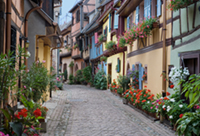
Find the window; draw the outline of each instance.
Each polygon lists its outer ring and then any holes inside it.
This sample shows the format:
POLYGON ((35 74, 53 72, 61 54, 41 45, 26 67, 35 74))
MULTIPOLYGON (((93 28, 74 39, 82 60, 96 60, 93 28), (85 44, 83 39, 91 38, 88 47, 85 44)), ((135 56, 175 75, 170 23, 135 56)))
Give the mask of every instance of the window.
POLYGON ((114 29, 118 29, 118 25, 119 15, 115 13, 118 11, 115 11, 114 18, 114 29))
POLYGON ((80 10, 77 10, 76 13, 76 22, 77 24, 80 20, 80 10))
MULTIPOLYGON (((11 27, 11 44, 10 51, 13 52, 12 57, 14 57, 15 59, 16 55, 16 30, 12 25, 11 27)), ((13 65, 11 66, 15 67, 15 62, 17 61, 13 60, 13 65)))
POLYGON ((132 12, 129 16, 128 18, 127 16, 127 30, 131 29, 131 28, 133 25, 133 21, 132 12))

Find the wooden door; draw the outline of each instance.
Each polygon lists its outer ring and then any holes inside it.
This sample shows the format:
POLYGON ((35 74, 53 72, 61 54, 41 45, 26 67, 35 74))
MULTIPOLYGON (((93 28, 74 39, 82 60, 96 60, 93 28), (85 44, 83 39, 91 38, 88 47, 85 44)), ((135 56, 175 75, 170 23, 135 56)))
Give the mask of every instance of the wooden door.
POLYGON ((110 81, 108 78, 108 84, 111 84, 112 82, 112 64, 108 64, 108 75, 110 75, 110 81))

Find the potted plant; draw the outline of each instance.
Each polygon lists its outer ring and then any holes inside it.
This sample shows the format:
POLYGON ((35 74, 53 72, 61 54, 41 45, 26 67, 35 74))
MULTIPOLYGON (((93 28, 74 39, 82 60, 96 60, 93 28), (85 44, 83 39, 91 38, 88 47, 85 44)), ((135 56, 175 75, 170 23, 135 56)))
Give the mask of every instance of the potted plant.
POLYGON ((105 41, 106 40, 105 37, 106 39, 105 35, 101 34, 98 38, 98 41, 101 42, 105 41))
POLYGON ((142 77, 144 82, 146 79, 147 81, 147 73, 145 72, 142 77))
POLYGON ((100 59, 100 61, 102 61, 106 62, 107 61, 107 57, 106 56, 102 56, 100 59))
POLYGON ((125 47, 126 41, 124 37, 125 36, 121 36, 119 37, 118 38, 118 42, 117 47, 121 48, 125 47))
POLYGON ((77 49, 78 48, 78 44, 75 44, 73 48, 73 49, 77 49))
POLYGON ((168 6, 168 9, 175 11, 179 10, 178 9, 187 7, 187 6, 196 2, 198 2, 198 0, 171 0, 168 6))
POLYGON ((105 48, 110 51, 111 51, 115 49, 116 49, 116 43, 114 41, 110 41, 107 43, 106 44, 105 48))

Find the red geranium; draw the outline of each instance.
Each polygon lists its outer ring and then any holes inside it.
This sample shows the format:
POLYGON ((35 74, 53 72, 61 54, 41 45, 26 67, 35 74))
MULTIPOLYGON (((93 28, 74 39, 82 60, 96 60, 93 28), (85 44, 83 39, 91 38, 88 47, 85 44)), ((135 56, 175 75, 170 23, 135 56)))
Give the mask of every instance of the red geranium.
POLYGON ((147 101, 145 100, 142 101, 143 103, 147 101))
POLYGON ((146 84, 144 87, 147 88, 146 84))
POLYGON ((183 114, 180 114, 179 117, 182 118, 183 116, 183 114))
POLYGON ((166 92, 166 95, 169 96, 171 94, 168 92, 166 92))
POLYGON ((174 85, 170 85, 170 88, 174 88, 174 85))
POLYGON ((164 96, 164 100, 169 100, 169 98, 165 97, 164 96))
POLYGON ((36 118, 40 116, 41 116, 41 110, 37 108, 33 113, 34 114, 36 118))

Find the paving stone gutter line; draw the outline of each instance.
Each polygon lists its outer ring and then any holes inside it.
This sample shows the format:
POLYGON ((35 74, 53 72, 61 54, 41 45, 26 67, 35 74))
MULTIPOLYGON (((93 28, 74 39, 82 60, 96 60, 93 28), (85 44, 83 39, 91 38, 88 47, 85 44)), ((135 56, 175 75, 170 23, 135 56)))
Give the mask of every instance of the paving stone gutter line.
POLYGON ((44 107, 45 106, 48 108, 47 117, 46 116, 47 122, 47 132, 45 133, 41 133, 41 136, 63 136, 65 135, 70 113, 71 109, 71 106, 67 99, 67 92, 65 91, 54 91, 52 96, 53 96, 50 100, 44 103, 44 107))

